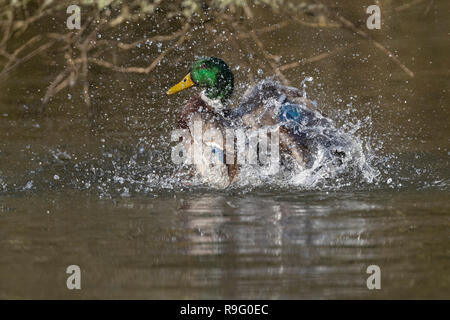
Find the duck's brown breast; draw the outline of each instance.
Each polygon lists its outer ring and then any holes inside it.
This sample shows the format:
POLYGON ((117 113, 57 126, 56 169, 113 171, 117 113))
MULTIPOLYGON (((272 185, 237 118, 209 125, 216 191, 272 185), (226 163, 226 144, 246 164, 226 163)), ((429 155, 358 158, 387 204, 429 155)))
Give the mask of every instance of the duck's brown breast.
POLYGON ((194 114, 201 114, 202 120, 209 120, 214 118, 214 113, 211 109, 201 97, 199 93, 190 98, 181 111, 178 118, 178 126, 181 128, 188 129, 191 119, 194 114))

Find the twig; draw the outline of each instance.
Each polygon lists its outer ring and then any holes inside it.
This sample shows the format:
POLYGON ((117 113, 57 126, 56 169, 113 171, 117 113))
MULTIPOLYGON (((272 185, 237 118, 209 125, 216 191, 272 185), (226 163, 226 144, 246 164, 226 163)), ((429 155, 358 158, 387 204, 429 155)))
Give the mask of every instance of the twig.
POLYGON ((83 83, 83 90, 84 100, 89 109, 89 116, 91 119, 93 115, 93 111, 91 107, 91 103, 89 89, 88 71, 89 65, 88 53, 91 47, 91 40, 94 39, 102 25, 97 25, 94 29, 84 40, 79 46, 80 51, 81 67, 81 76, 83 83))
POLYGON ((363 38, 370 41, 374 44, 374 46, 381 50, 383 52, 402 69, 405 73, 411 77, 414 77, 414 73, 408 68, 389 50, 380 43, 377 41, 371 38, 367 33, 362 30, 358 28, 351 22, 345 18, 339 15, 337 15, 337 19, 343 24, 343 26, 349 29, 363 38))
MULTIPOLYGON (((284 27, 289 25, 289 22, 285 21, 284 21, 277 24, 262 28, 253 30, 257 35, 259 35, 270 32, 278 30, 284 27)), ((236 37, 236 39, 245 39, 250 38, 252 37, 250 33, 251 32, 245 32, 241 31, 236 37)), ((217 41, 216 44, 228 39, 224 36, 217 37, 217 41)))
POLYGON ((430 0, 424 12, 423 13, 423 17, 426 17, 428 15, 434 4, 434 0, 430 0))
POLYGON ((124 50, 128 50, 134 48, 135 48, 140 44, 151 41, 170 41, 175 39, 187 32, 188 28, 189 28, 189 24, 186 23, 181 29, 169 35, 160 35, 149 38, 136 41, 132 43, 123 43, 121 42, 117 43, 117 47, 124 50))
POLYGON ((39 35, 35 36, 30 39, 24 44, 18 48, 12 53, 11 54, 6 52, 6 51, 3 52, 4 56, 8 58, 9 60, 5 65, 3 68, 4 70, 9 68, 14 62, 16 62, 18 54, 22 51, 27 47, 37 42, 41 39, 41 36, 39 35))
POLYGON ((39 35, 38 35, 31 38, 25 43, 14 51, 12 55, 13 57, 17 57, 19 53, 25 49, 26 47, 31 45, 35 43, 41 39, 43 38, 39 35))
POLYGON ((52 82, 48 88, 44 97, 42 100, 42 105, 40 109, 41 113, 42 112, 44 111, 49 100, 59 92, 71 84, 72 81, 71 76, 71 72, 67 69, 65 70, 59 74, 57 76, 52 82))
POLYGON ((317 28, 337 28, 341 27, 341 25, 336 23, 326 22, 321 22, 317 23, 309 22, 304 21, 297 18, 294 18, 294 22, 295 21, 305 26, 317 28))
POLYGON ((248 5, 247 2, 244 2, 243 4, 243 8, 246 15, 248 19, 253 19, 254 16, 252 11, 248 5))
POLYGON ((279 57, 277 58, 266 51, 262 42, 258 37, 254 31, 251 31, 250 33, 253 39, 257 45, 262 51, 264 55, 268 58, 268 62, 271 67, 278 78, 280 79, 282 83, 286 85, 290 85, 289 81, 280 70, 277 65, 275 61, 279 62, 279 57))
MULTIPOLYGON (((233 27, 236 28, 232 23, 230 27, 228 27, 228 31, 230 34, 229 40, 230 38, 232 44, 236 50, 236 52, 242 52, 245 50, 242 46, 240 41, 238 41, 239 37, 236 37, 232 35, 236 32, 233 32, 233 27)), ((247 70, 251 70, 251 64, 248 58, 248 55, 244 55, 246 59, 241 61, 246 65, 247 70)), ((255 80, 253 76, 252 72, 246 72, 249 81, 252 86, 255 84, 255 80)), ((211 26, 208 25, 207 27, 210 32, 211 30, 211 26)), ((214 42, 213 45, 215 45, 214 42)))
POLYGON ((351 46, 342 46, 335 49, 329 52, 327 52, 321 53, 312 57, 303 59, 302 60, 286 64, 279 67, 279 71, 283 71, 298 67, 302 65, 319 61, 329 57, 344 49, 347 49, 354 45, 349 45, 351 46))
POLYGON ((165 56, 171 52, 185 41, 187 35, 182 35, 178 40, 172 47, 170 47, 161 53, 157 58, 153 60, 153 62, 146 67, 128 67, 118 66, 110 62, 95 58, 88 58, 88 61, 103 67, 108 68, 116 72, 129 73, 149 74, 161 61, 165 56))
POLYGON ((14 56, 13 58, 12 54, 9 53, 2 49, 0 49, 0 55, 1 55, 7 59, 10 60, 14 59, 14 56))
POLYGON ((426 0, 414 0, 410 2, 399 6, 394 9, 394 10, 398 12, 408 9, 413 6, 422 2, 426 0))
POLYGON ((8 11, 7 14, 8 17, 6 23, 5 32, 4 30, 4 35, 1 42, 0 43, 0 47, 3 47, 6 43, 10 36, 10 32, 12 27, 13 21, 13 13, 10 11, 8 11))
POLYGON ((7 68, 4 68, 0 74, 0 79, 13 69, 22 63, 23 63, 29 60, 36 55, 46 50, 52 46, 55 42, 56 41, 51 41, 39 47, 25 56, 19 59, 12 65, 7 68))

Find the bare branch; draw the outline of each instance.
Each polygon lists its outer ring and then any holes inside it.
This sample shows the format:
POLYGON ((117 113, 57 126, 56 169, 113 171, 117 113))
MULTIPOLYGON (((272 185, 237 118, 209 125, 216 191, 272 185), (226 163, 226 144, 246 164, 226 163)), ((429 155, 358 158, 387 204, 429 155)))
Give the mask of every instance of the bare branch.
POLYGON ((88 58, 88 61, 98 65, 112 70, 117 72, 128 73, 132 73, 147 74, 154 70, 164 57, 171 52, 185 41, 187 35, 182 35, 175 44, 164 51, 156 58, 146 67, 128 67, 118 66, 110 62, 95 58, 88 58))
POLYGON ((426 1, 424 0, 414 0, 410 2, 399 6, 394 9, 394 10, 398 12, 408 9, 413 6, 420 3, 426 1))
POLYGON ((119 49, 127 50, 135 48, 140 44, 143 44, 150 41, 170 41, 175 39, 186 33, 189 27, 190 26, 186 23, 180 30, 173 33, 169 35, 160 35, 145 39, 143 39, 136 41, 132 43, 123 43, 121 42, 117 43, 117 47, 121 48, 119 49))
POLYGON ((15 63, 7 68, 4 68, 0 74, 0 79, 2 78, 13 69, 19 65, 29 60, 38 54, 45 51, 49 48, 56 42, 52 41, 51 41, 47 43, 42 45, 36 49, 25 56, 19 59, 17 59, 15 63))
POLYGON ((413 77, 414 77, 414 73, 408 68, 389 50, 380 43, 377 41, 371 38, 367 33, 362 30, 358 28, 351 22, 345 18, 339 15, 337 15, 337 19, 343 24, 343 26, 349 29, 358 35, 367 40, 371 41, 374 45, 376 47, 386 54, 389 58, 397 64, 408 76, 413 77))
POLYGON ((289 80, 287 79, 285 75, 281 72, 276 63, 280 60, 280 58, 269 53, 265 50, 264 45, 260 39, 258 37, 254 31, 251 31, 250 33, 253 39, 257 45, 262 51, 265 56, 269 59, 268 62, 275 74, 281 81, 283 84, 288 85, 290 84, 289 80))
POLYGON ((319 61, 329 57, 344 49, 349 49, 347 48, 354 46, 352 45, 348 46, 342 46, 335 49, 329 52, 324 52, 309 58, 302 59, 298 61, 286 64, 279 67, 279 71, 283 71, 298 67, 302 65, 319 61))

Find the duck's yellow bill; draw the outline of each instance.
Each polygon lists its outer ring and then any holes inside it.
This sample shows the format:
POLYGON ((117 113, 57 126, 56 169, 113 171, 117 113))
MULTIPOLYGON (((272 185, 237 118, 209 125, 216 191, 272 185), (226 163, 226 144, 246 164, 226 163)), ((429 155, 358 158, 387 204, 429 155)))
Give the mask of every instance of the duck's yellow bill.
POLYGON ((183 80, 168 90, 167 93, 168 95, 176 93, 183 90, 191 87, 195 85, 195 84, 192 79, 190 73, 188 73, 183 79, 183 80))

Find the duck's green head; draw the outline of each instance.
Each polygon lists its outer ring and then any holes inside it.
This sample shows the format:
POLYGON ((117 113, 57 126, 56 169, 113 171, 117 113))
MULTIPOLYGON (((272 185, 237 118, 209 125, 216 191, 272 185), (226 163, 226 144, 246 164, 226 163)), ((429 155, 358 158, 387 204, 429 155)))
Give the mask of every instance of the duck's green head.
POLYGON ((194 62, 189 73, 185 76, 183 80, 169 90, 166 94, 173 94, 182 90, 186 89, 195 85, 201 87, 206 88, 205 93, 208 98, 213 99, 219 99, 223 101, 230 97, 233 91, 234 85, 234 77, 228 65, 221 59, 213 57, 208 57, 202 58, 194 62))

